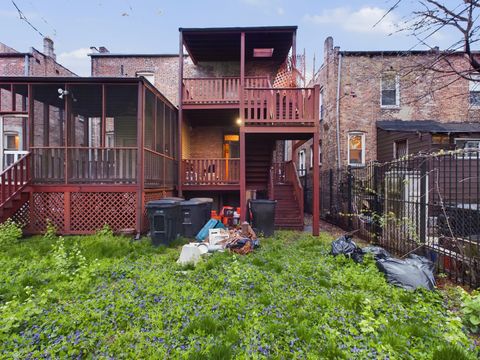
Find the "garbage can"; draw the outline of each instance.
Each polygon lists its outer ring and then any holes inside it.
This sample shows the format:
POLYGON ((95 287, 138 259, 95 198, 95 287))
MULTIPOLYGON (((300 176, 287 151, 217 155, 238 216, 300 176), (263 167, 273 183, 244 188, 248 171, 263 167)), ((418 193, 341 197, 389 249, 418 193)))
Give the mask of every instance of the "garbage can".
POLYGON ((262 235, 266 237, 273 235, 274 231, 275 210, 276 202, 275 200, 251 199, 248 202, 248 214, 253 228, 257 235, 262 235))
POLYGON ((153 245, 157 246, 161 244, 168 245, 180 235, 181 225, 181 210, 180 201, 165 199, 150 201, 146 206, 150 227, 150 234, 153 245))
POLYGON ((181 202, 181 217, 182 221, 181 228, 181 235, 192 239, 201 229, 205 223, 205 204, 203 201, 196 199, 189 200, 185 200, 181 202))
POLYGON ((160 200, 171 200, 178 201, 180 202, 185 200, 184 198, 180 197, 175 197, 171 196, 173 197, 165 197, 160 200))
POLYGON ((212 198, 207 198, 199 197, 197 198, 193 198, 190 200, 198 200, 202 202, 203 203, 202 206, 204 213, 204 217, 203 224, 205 224, 210 220, 211 216, 211 215, 213 200, 212 198))

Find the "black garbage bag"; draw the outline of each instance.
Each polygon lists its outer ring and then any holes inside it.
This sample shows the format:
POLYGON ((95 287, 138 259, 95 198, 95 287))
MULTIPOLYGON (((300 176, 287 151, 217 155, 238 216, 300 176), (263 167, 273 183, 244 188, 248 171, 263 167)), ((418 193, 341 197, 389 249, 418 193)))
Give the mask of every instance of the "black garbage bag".
POLYGON ((362 249, 363 254, 369 254, 367 253, 373 254, 375 260, 382 259, 390 258, 391 256, 384 248, 377 246, 368 246, 362 249))
POLYGON ((353 253, 354 255, 355 250, 358 249, 357 245, 353 242, 352 237, 346 234, 338 238, 334 241, 332 242, 331 247, 331 254, 335 256, 340 255, 342 254, 351 257, 353 253))
POLYGON ((430 260, 425 257, 414 254, 410 254, 408 258, 405 261, 417 267, 422 270, 429 279, 431 283, 435 286, 434 269, 434 263, 430 260))
POLYGON ((418 259, 410 260, 412 259, 403 260, 392 258, 385 259, 379 259, 376 263, 379 270, 384 273, 389 283, 408 290, 413 290, 422 287, 429 290, 433 290, 435 286, 435 283, 433 279, 433 274, 430 270, 426 269, 424 265, 419 265, 418 259))

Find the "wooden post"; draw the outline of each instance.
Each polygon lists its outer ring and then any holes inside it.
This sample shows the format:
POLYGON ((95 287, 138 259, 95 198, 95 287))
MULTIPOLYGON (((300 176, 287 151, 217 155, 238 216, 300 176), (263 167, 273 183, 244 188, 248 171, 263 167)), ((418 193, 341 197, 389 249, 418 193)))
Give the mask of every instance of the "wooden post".
POLYGON ((320 88, 318 84, 314 88, 314 99, 315 103, 314 108, 314 116, 315 126, 313 140, 314 149, 313 154, 313 210, 312 208, 313 218, 312 235, 319 236, 320 205, 320 174, 319 153, 318 149, 320 141, 319 114, 319 98, 320 88))
POLYGON ((142 231, 143 220, 144 198, 143 194, 144 180, 143 182, 144 174, 143 160, 144 150, 144 129, 143 125, 144 119, 144 94, 145 88, 142 81, 138 82, 137 127, 137 198, 136 230, 139 235, 142 231))
POLYGON ((183 101, 183 67, 184 63, 183 54, 183 34, 181 30, 179 33, 179 72, 178 79, 179 77, 178 96, 178 150, 177 154, 178 167, 178 182, 177 187, 179 196, 183 196, 182 189, 182 181, 183 177, 181 164, 183 156, 182 149, 182 139, 183 117, 182 103, 183 101))
POLYGON ((240 218, 241 222, 245 221, 246 217, 246 169, 245 128, 245 109, 244 111, 245 103, 244 99, 245 77, 245 32, 241 32, 240 65, 240 78, 239 101, 239 117, 241 122, 240 127, 240 202, 241 214, 240 218))

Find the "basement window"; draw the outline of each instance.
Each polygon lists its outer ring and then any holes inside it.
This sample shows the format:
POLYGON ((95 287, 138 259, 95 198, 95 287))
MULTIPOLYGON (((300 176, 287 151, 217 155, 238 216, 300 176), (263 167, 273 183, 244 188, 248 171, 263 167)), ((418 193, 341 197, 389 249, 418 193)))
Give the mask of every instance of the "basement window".
POLYGON ((253 51, 253 57, 262 58, 267 58, 272 57, 274 49, 275 48, 254 48, 253 51))
POLYGON ((480 158, 480 139, 472 138, 456 138, 455 141, 456 149, 464 150, 466 151, 458 155, 458 158, 463 159, 476 159, 480 158), (470 150, 472 151, 467 151, 470 150))

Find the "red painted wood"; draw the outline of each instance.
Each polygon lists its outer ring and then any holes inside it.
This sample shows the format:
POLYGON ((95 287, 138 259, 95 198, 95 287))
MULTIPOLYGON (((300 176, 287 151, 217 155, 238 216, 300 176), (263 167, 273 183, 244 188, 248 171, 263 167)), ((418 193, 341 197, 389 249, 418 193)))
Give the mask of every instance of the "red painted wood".
POLYGON ((29 168, 30 166, 30 152, 4 170, 0 175, 0 208, 2 207, 20 193, 31 181, 29 168))
POLYGON ((320 176, 319 153, 318 148, 320 141, 320 135, 319 120, 320 116, 319 111, 319 100, 320 88, 317 84, 314 89, 313 98, 314 98, 313 102, 314 104, 313 108, 315 123, 315 127, 316 131, 314 132, 313 141, 314 146, 313 157, 313 208, 312 215, 313 219, 312 228, 312 235, 318 236, 320 228, 319 224, 320 218, 320 176))
POLYGON ((240 159, 236 158, 231 159, 221 158, 200 159, 183 159, 181 163, 181 167, 183 171, 181 177, 183 185, 216 185, 239 184, 240 178, 240 159))

